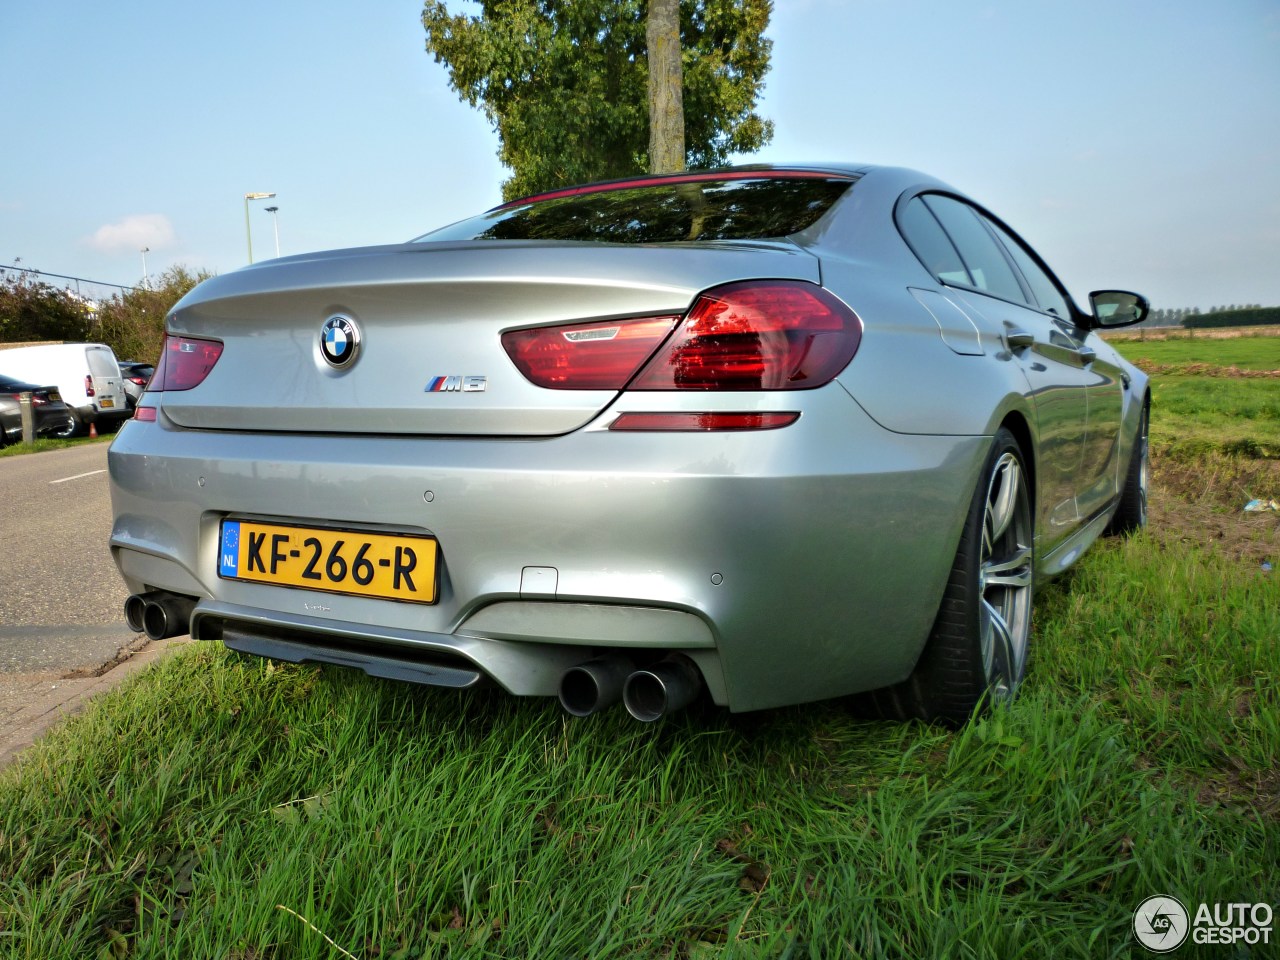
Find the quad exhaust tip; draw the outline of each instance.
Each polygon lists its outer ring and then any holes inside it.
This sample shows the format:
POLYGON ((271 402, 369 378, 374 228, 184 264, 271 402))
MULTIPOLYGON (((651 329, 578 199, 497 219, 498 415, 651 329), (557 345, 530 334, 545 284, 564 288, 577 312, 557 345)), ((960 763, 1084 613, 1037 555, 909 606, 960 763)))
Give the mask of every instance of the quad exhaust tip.
POLYGON ((635 671, 627 679, 623 693, 624 706, 632 717, 642 722, 654 722, 667 714, 684 708, 696 699, 702 687, 701 675, 696 666, 686 657, 674 654, 649 667, 635 671))
POLYGON ((130 595, 124 602, 124 617, 129 628, 135 632, 145 633, 149 639, 155 641, 189 633, 191 616, 196 604, 196 599, 163 591, 151 591, 146 593, 130 595))
POLYGON ((621 700, 631 717, 643 722, 654 722, 667 714, 686 707, 696 699, 702 688, 701 675, 694 663, 686 657, 675 654, 645 668, 637 669, 627 657, 617 654, 608 654, 568 669, 561 678, 559 700, 564 709, 573 716, 585 717, 608 708, 621 700))
POLYGON ((585 717, 616 704, 622 697, 625 684, 635 667, 628 658, 619 654, 600 657, 568 669, 561 678, 559 697, 562 707, 572 716, 585 717))

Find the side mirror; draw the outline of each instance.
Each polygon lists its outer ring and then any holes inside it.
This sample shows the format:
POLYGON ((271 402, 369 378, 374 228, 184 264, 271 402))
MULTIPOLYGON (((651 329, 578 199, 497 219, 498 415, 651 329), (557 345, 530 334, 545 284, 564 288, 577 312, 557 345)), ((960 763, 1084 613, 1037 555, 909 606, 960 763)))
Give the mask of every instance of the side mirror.
POLYGON ((1096 327, 1109 328, 1122 327, 1138 323, 1147 317, 1150 311, 1149 301, 1142 295, 1127 291, 1117 290, 1103 290, 1090 293, 1089 298, 1093 313, 1096 327))

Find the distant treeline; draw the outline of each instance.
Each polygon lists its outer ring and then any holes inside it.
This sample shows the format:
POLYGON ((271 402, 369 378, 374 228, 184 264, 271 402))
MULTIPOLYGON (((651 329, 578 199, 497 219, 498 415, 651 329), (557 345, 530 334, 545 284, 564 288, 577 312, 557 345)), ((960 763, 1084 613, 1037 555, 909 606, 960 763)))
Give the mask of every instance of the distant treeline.
POLYGON ((1260 309, 1260 304, 1234 304, 1213 307, 1206 311, 1199 307, 1181 308, 1154 308, 1145 322, 1146 326, 1186 326, 1188 320, 1234 311, 1260 309))
POLYGON ((1280 325, 1280 307, 1270 307, 1253 306, 1247 307, 1221 309, 1202 314, 1196 314, 1182 319, 1181 325, 1188 328, 1206 328, 1263 325, 1280 325))

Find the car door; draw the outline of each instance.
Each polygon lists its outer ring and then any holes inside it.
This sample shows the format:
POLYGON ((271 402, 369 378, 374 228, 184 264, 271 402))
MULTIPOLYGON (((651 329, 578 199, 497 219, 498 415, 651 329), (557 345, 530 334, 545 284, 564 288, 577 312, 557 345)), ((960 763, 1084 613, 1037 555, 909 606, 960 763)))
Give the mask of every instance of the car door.
POLYGON ((902 210, 899 223, 910 244, 920 253, 923 248, 942 250, 945 242, 955 252, 954 263, 921 256, 953 297, 984 321, 985 328, 999 332, 1025 377, 1036 414, 1036 450, 1028 453, 1035 456, 1037 525, 1043 550, 1048 550, 1076 530, 1081 519, 1076 497, 1085 460, 1088 411, 1088 387, 1092 377, 1085 368, 1088 359, 1070 333, 1071 323, 1040 307, 1030 289, 979 212, 969 204, 948 195, 928 193, 911 199, 902 210))
POLYGON ((1092 332, 1078 327, 1071 320, 1073 313, 1060 284, 1022 241, 1002 226, 989 218, 983 217, 985 223, 1000 240, 1029 287, 1039 307, 1056 318, 1055 325, 1064 345, 1079 361, 1086 375, 1087 421, 1082 463, 1076 485, 1077 508, 1083 519, 1091 518, 1110 504, 1119 491, 1120 464, 1119 449, 1124 400, 1123 391, 1128 388, 1127 378, 1117 363, 1115 353, 1092 332))

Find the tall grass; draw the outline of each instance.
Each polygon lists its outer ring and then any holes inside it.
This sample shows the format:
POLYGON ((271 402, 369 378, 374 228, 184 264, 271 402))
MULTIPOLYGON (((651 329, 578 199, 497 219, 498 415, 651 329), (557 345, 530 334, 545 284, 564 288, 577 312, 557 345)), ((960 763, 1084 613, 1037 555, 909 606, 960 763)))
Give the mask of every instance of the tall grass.
POLYGON ((1018 703, 956 731, 856 720, 841 702, 736 717, 706 706, 646 727, 616 711, 582 721, 565 718, 554 705, 487 692, 460 694, 378 682, 339 669, 275 666, 200 644, 180 651, 52 733, 0 777, 0 952, 15 957, 151 956, 258 958, 357 957, 990 957, 1129 956, 1132 910, 1154 892, 1198 902, 1274 899, 1280 844, 1274 759, 1279 752, 1280 597, 1274 578, 1215 554, 1142 537, 1097 548, 1073 575, 1039 594, 1032 675, 1018 703))
MULTIPOLYGON (((1071 573, 1038 591, 1030 677, 1019 700, 958 730, 859 720, 843 701, 736 716, 704 704, 651 726, 632 722, 620 710, 575 721, 553 704, 487 691, 463 694, 377 681, 340 669, 273 665, 200 643, 182 649, 64 723, 0 775, 0 956, 19 958, 215 957, 236 960, 345 957, 626 958, 792 957, 1013 958, 1144 956, 1129 933, 1134 909, 1147 896, 1170 893, 1188 903, 1276 901, 1280 861, 1280 584, 1259 560, 1275 561, 1276 530, 1266 517, 1242 521, 1237 500, 1274 480, 1274 461, 1221 456, 1227 409, 1244 436, 1270 438, 1275 422, 1245 404, 1275 405, 1252 389, 1223 393, 1174 378, 1157 382, 1154 431, 1168 485, 1154 512, 1169 519, 1146 535, 1098 544, 1071 573)), ((1188 943, 1178 956, 1247 956, 1188 943)))

